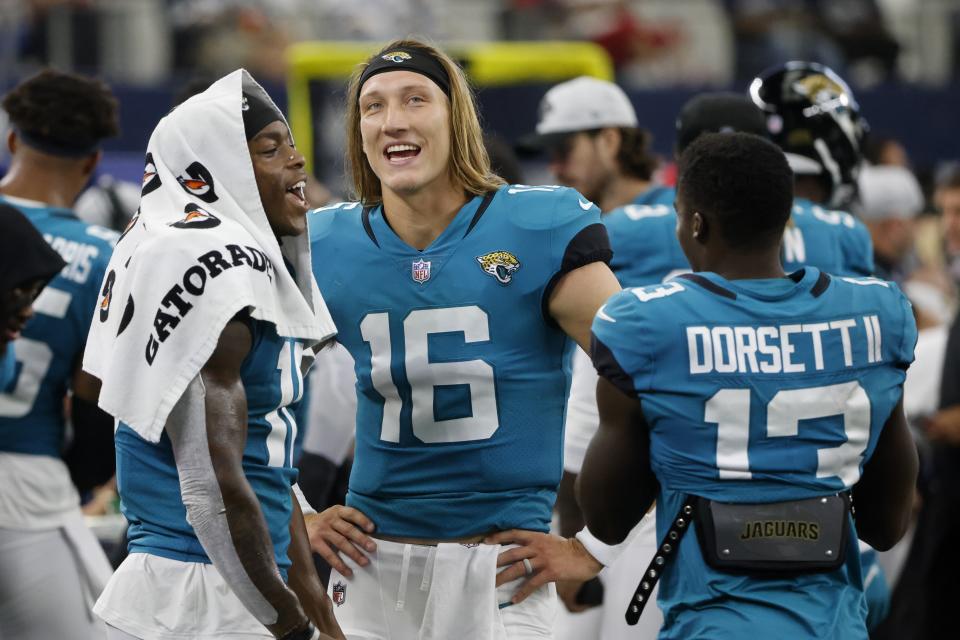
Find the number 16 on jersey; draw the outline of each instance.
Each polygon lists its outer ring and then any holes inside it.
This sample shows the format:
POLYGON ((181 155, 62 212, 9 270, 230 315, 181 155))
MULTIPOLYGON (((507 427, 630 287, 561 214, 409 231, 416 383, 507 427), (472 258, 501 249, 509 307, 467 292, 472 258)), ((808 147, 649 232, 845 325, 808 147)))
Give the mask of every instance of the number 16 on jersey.
POLYGON ((471 306, 414 310, 404 318, 402 336, 391 336, 388 312, 367 313, 360 324, 361 336, 371 349, 370 374, 373 387, 384 399, 380 439, 399 444, 402 403, 391 369, 393 357, 393 339, 401 341, 404 351, 402 370, 411 389, 410 412, 413 435, 424 443, 448 443, 489 439, 499 426, 493 366, 482 359, 430 362, 429 337, 438 334, 462 334, 465 344, 490 341, 488 313, 476 305, 471 306), (438 420, 434 400, 437 387, 466 386, 469 390, 470 415, 438 420))

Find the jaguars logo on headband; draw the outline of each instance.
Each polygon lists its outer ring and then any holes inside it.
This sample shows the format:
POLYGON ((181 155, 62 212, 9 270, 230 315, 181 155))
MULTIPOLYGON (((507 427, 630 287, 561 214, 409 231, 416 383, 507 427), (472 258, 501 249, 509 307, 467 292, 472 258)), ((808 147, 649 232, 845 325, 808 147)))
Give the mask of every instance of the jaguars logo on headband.
POLYGON ((194 203, 190 203, 184 208, 185 217, 177 222, 171 223, 168 225, 177 228, 187 228, 206 229, 215 227, 219 225, 220 221, 217 217, 203 209, 194 203))
POLYGON ((384 60, 396 63, 401 63, 412 58, 412 56, 406 52, 402 51, 393 51, 385 54, 380 57, 384 60))
POLYGON ((207 203, 213 203, 218 199, 214 187, 214 181, 212 176, 208 170, 199 162, 192 162, 185 170, 186 176, 182 175, 177 176, 177 181, 185 191, 207 203))

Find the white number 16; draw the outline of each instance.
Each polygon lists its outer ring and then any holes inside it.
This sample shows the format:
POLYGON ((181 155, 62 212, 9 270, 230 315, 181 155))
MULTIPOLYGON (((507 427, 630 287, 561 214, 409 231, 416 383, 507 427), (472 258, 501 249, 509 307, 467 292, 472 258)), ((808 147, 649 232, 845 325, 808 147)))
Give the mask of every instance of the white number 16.
MULTIPOLYGON (((411 418, 413 434, 421 441, 427 443, 446 443, 489 439, 499 427, 499 420, 495 392, 493 367, 481 358, 449 362, 430 362, 428 351, 429 336, 433 334, 462 333, 466 344, 489 341, 489 324, 487 312, 476 306, 458 307, 414 310, 404 319, 403 326, 406 376, 411 388, 411 418), (465 385, 469 388, 471 416, 437 420, 434 409, 434 395, 436 386, 465 385)), ((360 325, 362 339, 371 347, 371 376, 373 387, 384 399, 381 440, 396 443, 400 442, 400 418, 402 403, 391 373, 391 339, 388 312, 379 312, 366 315, 360 325)))

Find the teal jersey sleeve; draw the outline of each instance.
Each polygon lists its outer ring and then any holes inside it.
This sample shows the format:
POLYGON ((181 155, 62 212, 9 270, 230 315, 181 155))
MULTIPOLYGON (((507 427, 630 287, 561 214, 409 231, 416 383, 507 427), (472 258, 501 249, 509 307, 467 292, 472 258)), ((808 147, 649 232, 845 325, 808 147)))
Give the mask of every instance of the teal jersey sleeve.
POLYGON ((862 222, 847 212, 827 209, 799 197, 794 204, 790 221, 785 230, 782 250, 784 267, 788 273, 804 266, 812 266, 837 276, 866 277, 874 273, 873 247, 870 233, 862 222))
POLYGON ((656 329, 650 322, 645 304, 665 304, 661 300, 686 289, 680 282, 669 282, 661 285, 626 289, 612 296, 596 315, 592 326, 591 347, 591 357, 599 375, 605 378, 626 394, 634 396, 651 390, 656 369, 656 346, 659 340, 656 329))
POLYGON ((557 191, 554 201, 553 220, 551 226, 550 249, 550 259, 557 265, 560 272, 567 272, 584 265, 599 260, 609 263, 610 257, 609 242, 581 242, 582 235, 596 233, 606 236, 606 231, 600 224, 600 209, 574 189, 562 188, 557 191))
POLYGON ((505 206, 511 211, 510 217, 519 232, 525 235, 542 230, 547 232, 548 244, 546 251, 541 259, 546 259, 546 268, 549 276, 541 281, 541 307, 545 319, 552 324, 548 311, 549 297, 562 276, 580 267, 593 262, 610 262, 612 254, 606 229, 600 220, 600 209, 573 188, 549 186, 510 185, 500 191, 505 206))
POLYGON ((879 352, 877 362, 884 362, 898 369, 905 370, 914 362, 914 353, 918 337, 918 333, 911 303, 896 283, 872 277, 842 277, 841 281, 856 286, 851 295, 861 294, 867 291, 873 294, 873 304, 879 311, 872 316, 876 318, 873 334, 875 347, 879 352))
POLYGON ((852 275, 863 276, 871 276, 875 270, 872 240, 869 231, 861 221, 855 219, 855 226, 843 238, 844 271, 852 275))

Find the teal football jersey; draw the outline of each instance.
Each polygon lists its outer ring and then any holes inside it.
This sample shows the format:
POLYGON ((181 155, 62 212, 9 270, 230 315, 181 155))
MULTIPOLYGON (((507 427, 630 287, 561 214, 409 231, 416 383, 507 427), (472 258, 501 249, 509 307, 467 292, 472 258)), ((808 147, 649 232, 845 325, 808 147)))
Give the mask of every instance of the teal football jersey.
MULTIPOLYGON (((901 396, 905 371, 912 360, 917 334, 910 306, 895 284, 871 278, 833 278, 811 266, 782 279, 728 281, 712 273, 687 274, 660 285, 625 290, 609 300, 594 320, 592 356, 599 372, 625 392, 639 398, 650 430, 652 467, 660 483, 657 530, 661 540, 686 494, 727 502, 771 502, 823 496, 853 487, 873 452, 882 429, 901 396)), ((760 630, 775 638, 866 638, 863 580, 855 535, 850 538, 844 567, 834 572, 781 578, 753 579, 712 570, 703 559, 693 531, 682 539, 678 554, 662 575, 659 602, 666 621, 660 638, 744 638, 760 630)))
POLYGON ((871 276, 874 271, 873 246, 869 232, 863 223, 849 213, 825 209, 805 199, 796 198, 790 220, 784 234, 782 254, 785 271, 791 272, 805 265, 811 265, 831 274, 849 276, 871 276))
POLYGON ((16 364, 12 376, 0 393, 0 451, 59 457, 64 443, 64 398, 83 351, 98 299, 99 289, 118 234, 110 230, 80 221, 72 211, 0 196, 1 201, 16 207, 32 222, 54 249, 60 253, 67 266, 52 279, 33 304, 34 315, 25 326, 20 337, 13 342, 16 364))
MULTIPOLYGON (((641 194, 632 204, 613 210, 603 216, 603 223, 607 226, 614 255, 611 267, 624 287, 645 286, 662 282, 691 269, 676 237, 677 216, 673 207, 675 189, 658 187, 641 194)), ((827 210, 804 199, 797 198, 794 203, 791 218, 784 233, 782 257, 785 271, 792 272, 806 265, 840 276, 871 276, 874 270, 872 241, 865 225, 847 212, 827 210)))
POLYGON ((392 231, 380 207, 364 209, 357 203, 334 205, 311 213, 309 219, 315 277, 339 330, 338 339, 354 357, 358 395, 356 451, 346 503, 363 511, 383 534, 424 538, 453 538, 512 528, 547 531, 562 469, 563 425, 573 343, 547 315, 549 293, 562 274, 595 260, 609 261, 609 247, 597 208, 571 188, 512 185, 467 202, 439 237, 422 252, 408 246, 392 231))
POLYGON ((613 210, 603 215, 603 221, 608 230, 613 256, 610 265, 622 286, 641 286, 662 282, 676 275, 690 270, 688 262, 676 237, 677 218, 673 205, 675 198, 675 189, 667 187, 655 187, 644 192, 630 204, 613 210))
MULTIPOLYGON (((293 339, 278 336, 273 323, 251 320, 252 346, 241 367, 241 378, 246 396, 248 415, 248 430, 242 462, 244 473, 259 502, 273 545, 276 563, 284 577, 290 565, 287 550, 290 541, 289 526, 292 513, 291 489, 298 475, 292 460, 296 423, 288 406, 302 398, 303 380, 299 365, 303 352, 302 344, 293 339)), ((181 497, 179 477, 170 440, 165 431, 157 444, 149 443, 122 421, 115 435, 117 458, 117 483, 121 499, 121 510, 128 521, 128 549, 130 553, 146 553, 180 561, 211 563, 186 518, 186 511, 181 497)))

